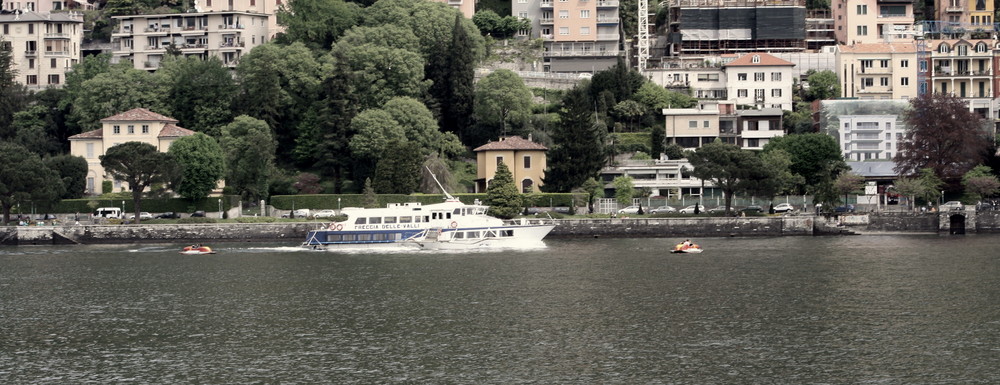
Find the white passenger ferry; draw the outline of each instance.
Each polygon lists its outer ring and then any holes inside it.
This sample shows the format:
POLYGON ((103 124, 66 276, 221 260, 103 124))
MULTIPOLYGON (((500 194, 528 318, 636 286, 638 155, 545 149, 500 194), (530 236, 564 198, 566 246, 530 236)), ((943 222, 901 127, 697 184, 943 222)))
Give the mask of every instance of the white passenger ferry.
POLYGON ((466 204, 446 193, 447 198, 443 203, 424 205, 418 202, 390 204, 385 208, 344 208, 341 213, 348 215, 345 221, 332 223, 324 228, 310 231, 302 247, 317 249, 388 248, 410 247, 429 249, 461 249, 487 247, 525 247, 542 245, 541 241, 555 226, 553 219, 526 219, 504 220, 487 215, 488 207, 477 202, 471 205, 466 204))

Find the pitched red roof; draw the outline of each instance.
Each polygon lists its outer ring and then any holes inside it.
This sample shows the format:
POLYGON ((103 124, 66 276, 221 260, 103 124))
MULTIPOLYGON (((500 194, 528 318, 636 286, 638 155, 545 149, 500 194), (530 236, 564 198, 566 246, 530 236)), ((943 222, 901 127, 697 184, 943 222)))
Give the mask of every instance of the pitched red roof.
POLYGON ((180 127, 173 124, 166 124, 163 128, 158 135, 158 137, 180 137, 193 135, 197 132, 191 130, 180 127))
POLYGON ((103 130, 101 129, 94 130, 70 136, 68 139, 72 140, 73 139, 101 139, 103 136, 103 130))
POLYGON ((499 141, 493 142, 492 141, 475 149, 474 152, 484 151, 525 150, 548 150, 545 146, 531 141, 518 136, 512 136, 510 137, 501 137, 499 141))
POLYGON ((158 121, 172 123, 178 123, 178 121, 172 118, 156 113, 144 108, 136 108, 100 120, 101 122, 124 121, 158 121))
POLYGON ((795 64, 785 60, 776 57, 766 53, 747 53, 725 65, 726 67, 735 66, 794 66, 795 64), (759 62, 755 63, 753 62, 754 56, 759 57, 759 62))

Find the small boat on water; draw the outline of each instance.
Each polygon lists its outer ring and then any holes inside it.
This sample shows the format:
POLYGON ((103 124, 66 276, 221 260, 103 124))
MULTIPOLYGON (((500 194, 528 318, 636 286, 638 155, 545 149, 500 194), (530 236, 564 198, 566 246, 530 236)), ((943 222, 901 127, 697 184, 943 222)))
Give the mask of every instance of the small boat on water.
POLYGON ((685 245, 682 242, 681 244, 677 244, 671 253, 700 253, 704 250, 697 244, 685 245))
POLYGON ((207 254, 215 254, 216 252, 207 246, 195 245, 197 246, 187 246, 179 253, 182 254, 194 255, 207 254))

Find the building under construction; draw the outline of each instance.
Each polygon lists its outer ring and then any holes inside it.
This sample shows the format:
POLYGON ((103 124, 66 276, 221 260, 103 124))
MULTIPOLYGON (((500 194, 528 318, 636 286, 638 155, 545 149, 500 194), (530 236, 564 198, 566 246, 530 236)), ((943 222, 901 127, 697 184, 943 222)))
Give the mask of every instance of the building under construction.
POLYGON ((715 54, 758 51, 779 52, 793 52, 807 50, 806 37, 806 13, 805 0, 670 0, 669 52, 673 55, 700 54, 715 54))

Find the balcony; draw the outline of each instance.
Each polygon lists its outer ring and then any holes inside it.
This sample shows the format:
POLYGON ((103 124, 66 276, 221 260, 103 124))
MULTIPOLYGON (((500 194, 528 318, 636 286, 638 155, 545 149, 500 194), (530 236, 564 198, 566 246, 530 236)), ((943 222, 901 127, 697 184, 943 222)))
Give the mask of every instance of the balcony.
POLYGON ((147 27, 143 29, 144 32, 148 34, 156 34, 165 35, 169 33, 170 32, 170 28, 161 28, 158 26, 154 26, 150 27, 147 27))
POLYGON ((597 36, 597 40, 612 40, 616 41, 619 40, 620 36, 619 34, 598 34, 597 36))
POLYGON ((55 57, 66 56, 70 55, 68 51, 46 51, 45 54, 46 57, 55 57))
POLYGON ((26 50, 24 55, 26 56, 24 57, 37 57, 37 50, 26 50))
POLYGON ((597 18, 597 24, 618 24, 620 19, 616 17, 601 17, 597 18))
POLYGON ((619 1, 601 0, 603 1, 597 1, 596 6, 599 8, 615 8, 619 7, 619 1))
POLYGON ((861 67, 858 73, 863 74, 893 74, 892 68, 872 67, 861 67))
POLYGON ((543 56, 550 57, 596 57, 617 56, 617 50, 551 50, 543 53, 543 56))
POLYGON ((540 4, 540 8, 546 9, 547 8, 553 8, 553 2, 550 0, 548 1, 542 1, 540 4))
POLYGON ((552 18, 542 18, 538 20, 541 25, 551 25, 554 23, 554 19, 552 18))
POLYGON ((186 27, 182 30, 180 32, 181 35, 198 35, 205 34, 207 30, 207 26, 198 26, 196 27, 186 27))
POLYGON ((219 29, 221 30, 234 29, 243 29, 246 27, 245 26, 241 24, 237 25, 238 24, 233 24, 231 25, 219 25, 219 29))
POLYGON ((134 32, 133 31, 131 26, 123 26, 119 29, 112 32, 113 36, 126 36, 130 35, 134 32))
POLYGON ((246 43, 242 42, 222 42, 219 46, 220 48, 225 50, 236 49, 244 48, 246 43))
POLYGON ((45 33, 44 36, 45 39, 70 39, 70 35, 67 33, 45 33))

